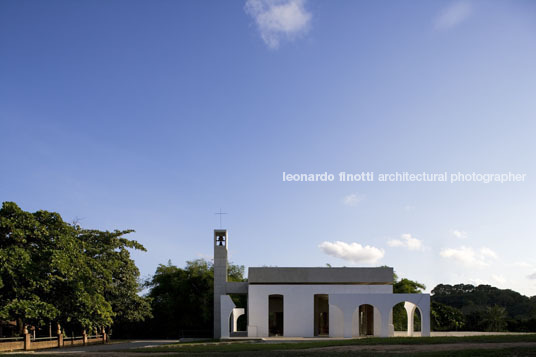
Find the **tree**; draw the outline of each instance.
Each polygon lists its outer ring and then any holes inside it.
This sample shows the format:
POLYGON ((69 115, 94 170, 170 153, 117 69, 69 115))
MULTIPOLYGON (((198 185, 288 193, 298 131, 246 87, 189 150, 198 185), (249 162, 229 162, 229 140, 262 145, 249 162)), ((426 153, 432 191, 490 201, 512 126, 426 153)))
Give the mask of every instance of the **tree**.
POLYGON ((403 278, 398 281, 395 280, 394 284, 393 282, 393 292, 396 293, 421 293, 425 289, 425 285, 421 284, 421 283, 404 278, 403 278))
POLYGON ((460 329, 464 326, 465 322, 465 317, 461 311, 453 307, 443 304, 436 302, 432 302, 430 316, 431 314, 431 324, 432 330, 437 331, 456 331, 460 329))
POLYGON ((23 331, 23 324, 29 323, 38 325, 56 318, 60 311, 49 297, 53 294, 54 286, 66 273, 67 264, 62 264, 65 259, 53 248, 57 245, 71 246, 67 242, 72 231, 71 227, 64 225, 59 215, 41 211, 32 214, 21 210, 15 203, 5 202, 0 210, 0 319, 17 321, 19 334, 23 331))
POLYGON ((140 244, 121 237, 133 231, 123 231, 105 232, 83 229, 77 225, 64 222, 58 213, 39 211, 32 213, 23 211, 14 202, 4 202, 0 211, 0 320, 17 320, 20 334, 24 325, 42 326, 54 320, 71 329, 91 329, 98 326, 110 326, 115 318, 131 320, 142 319, 150 315, 149 303, 137 295, 139 287, 136 281, 139 276, 139 272, 131 258, 128 249, 145 249, 140 244))
POLYGON ((78 237, 86 248, 84 253, 89 258, 88 262, 92 267, 96 281, 100 286, 104 300, 109 303, 114 316, 113 320, 115 324, 131 321, 142 321, 146 318, 151 316, 150 299, 139 296, 143 285, 138 282, 140 272, 130 256, 130 249, 147 251, 142 245, 135 241, 122 238, 133 230, 106 232, 95 230, 84 230, 77 226, 78 237))
POLYGON ((494 331, 492 332, 501 331, 505 331, 507 324, 506 320, 507 316, 506 309, 503 307, 497 305, 493 305, 486 308, 483 318, 482 323, 486 331, 494 331))

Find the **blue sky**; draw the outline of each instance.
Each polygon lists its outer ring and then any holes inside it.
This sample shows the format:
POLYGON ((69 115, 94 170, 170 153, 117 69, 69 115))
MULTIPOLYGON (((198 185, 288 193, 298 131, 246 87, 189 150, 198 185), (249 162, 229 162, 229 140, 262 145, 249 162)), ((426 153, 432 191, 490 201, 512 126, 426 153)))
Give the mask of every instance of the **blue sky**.
POLYGON ((212 254, 212 229, 219 227, 216 211, 225 210, 224 226, 229 229, 231 261, 248 266, 274 265, 281 266, 393 266, 399 275, 424 282, 429 290, 439 283, 486 283, 536 296, 536 199, 535 171, 536 95, 536 3, 528 1, 407 1, 403 2, 283 0, 217 1, 5 1, 0 2, 0 152, 0 200, 14 201, 27 211, 42 209, 60 212, 67 221, 78 218, 83 226, 100 229, 136 229, 131 237, 146 245, 148 253, 133 253, 143 277, 153 273, 157 265, 170 260, 177 265, 212 254), (524 183, 480 183, 282 182, 282 172, 317 173, 326 172, 435 172, 526 173, 524 183))

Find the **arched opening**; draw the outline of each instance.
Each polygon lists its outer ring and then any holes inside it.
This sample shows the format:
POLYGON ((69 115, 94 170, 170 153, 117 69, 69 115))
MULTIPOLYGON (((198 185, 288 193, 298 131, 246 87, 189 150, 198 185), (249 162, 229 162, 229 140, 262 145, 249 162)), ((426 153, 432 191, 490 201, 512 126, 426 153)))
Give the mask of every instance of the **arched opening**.
POLYGON ((284 300, 283 295, 277 295, 269 295, 268 303, 269 307, 268 312, 269 313, 268 320, 268 324, 269 336, 284 336, 284 329, 283 331, 284 324, 284 310, 283 308, 284 304, 284 300))
POLYGON ((243 314, 239 316, 237 320, 237 331, 242 332, 247 332, 247 318, 246 314, 243 314))
POLYGON ((396 336, 413 336, 415 332, 421 332, 421 323, 422 313, 420 309, 417 305, 413 303, 408 301, 404 301, 397 304, 393 306, 392 313, 394 330, 396 336))
POLYGON ((373 336, 375 331, 374 326, 374 307, 368 304, 364 304, 359 306, 358 311, 358 316, 359 336, 373 336))
POLYGON ((314 294, 314 336, 329 336, 329 299, 327 294, 314 294))
POLYGON ((235 306, 232 310, 229 319, 229 333, 231 337, 247 337, 247 294, 228 294, 235 306))
POLYGON ((246 337, 247 335, 246 328, 247 330, 247 319, 244 308, 233 308, 230 314, 229 319, 229 337, 246 337))

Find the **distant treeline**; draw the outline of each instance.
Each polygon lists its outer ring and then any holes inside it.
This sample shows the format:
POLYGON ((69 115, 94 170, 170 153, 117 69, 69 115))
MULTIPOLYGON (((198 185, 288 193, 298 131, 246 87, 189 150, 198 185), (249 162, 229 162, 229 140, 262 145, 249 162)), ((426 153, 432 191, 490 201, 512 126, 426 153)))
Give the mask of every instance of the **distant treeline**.
POLYGON ((493 331, 530 332, 536 332, 536 296, 528 297, 509 289, 501 289, 487 285, 474 286, 467 284, 449 285, 439 284, 432 291, 432 326, 437 330, 493 331), (443 319, 448 315, 450 319, 443 319))

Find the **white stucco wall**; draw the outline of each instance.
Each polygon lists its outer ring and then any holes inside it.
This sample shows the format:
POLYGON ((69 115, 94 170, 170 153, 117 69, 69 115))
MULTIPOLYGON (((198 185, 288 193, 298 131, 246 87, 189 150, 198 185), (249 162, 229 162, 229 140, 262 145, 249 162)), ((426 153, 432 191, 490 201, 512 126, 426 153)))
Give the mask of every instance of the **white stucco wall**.
POLYGON ((248 337, 268 337, 268 301, 269 295, 276 294, 283 295, 284 313, 284 336, 291 337, 314 337, 314 294, 325 294, 330 295, 330 307, 329 314, 330 334, 343 335, 344 331, 336 331, 341 323, 342 314, 332 307, 331 296, 337 294, 342 294, 348 296, 358 294, 392 294, 392 285, 260 285, 250 284, 248 291, 248 312, 249 316, 248 337))
POLYGON ((235 309, 235 305, 230 296, 228 295, 220 295, 220 308, 221 314, 220 319, 220 328, 221 338, 230 338, 230 332, 229 327, 230 317, 232 317, 232 314, 235 309))

